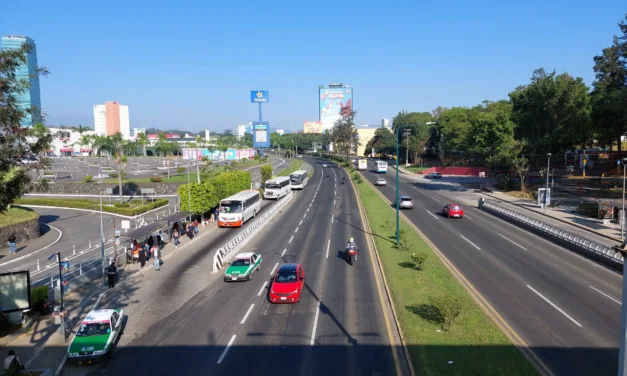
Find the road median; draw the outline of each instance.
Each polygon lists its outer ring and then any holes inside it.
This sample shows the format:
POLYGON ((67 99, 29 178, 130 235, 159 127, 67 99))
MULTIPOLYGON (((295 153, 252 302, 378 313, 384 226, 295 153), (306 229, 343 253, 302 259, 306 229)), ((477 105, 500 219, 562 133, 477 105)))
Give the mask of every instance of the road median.
POLYGON ((537 375, 538 371, 531 365, 538 363, 535 355, 525 348, 524 344, 498 315, 478 294, 465 279, 422 234, 403 218, 401 222, 403 251, 395 246, 395 214, 388 201, 382 197, 368 181, 355 185, 364 207, 394 306, 411 362, 417 375, 476 375, 537 375), (460 314, 450 313, 457 310, 460 314))

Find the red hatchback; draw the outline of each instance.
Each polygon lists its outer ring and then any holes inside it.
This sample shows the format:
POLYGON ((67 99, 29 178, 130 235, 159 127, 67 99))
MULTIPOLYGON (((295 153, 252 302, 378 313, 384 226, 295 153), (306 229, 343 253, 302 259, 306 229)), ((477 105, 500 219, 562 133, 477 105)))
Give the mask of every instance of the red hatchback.
POLYGON ((271 303, 292 303, 300 301, 305 279, 305 273, 303 267, 299 264, 289 263, 281 265, 281 266, 274 277, 270 287, 269 298, 271 303))
POLYGON ((455 218, 463 218, 464 214, 464 211, 460 204, 449 204, 444 207, 442 211, 444 215, 448 216, 450 218, 454 217, 455 218))

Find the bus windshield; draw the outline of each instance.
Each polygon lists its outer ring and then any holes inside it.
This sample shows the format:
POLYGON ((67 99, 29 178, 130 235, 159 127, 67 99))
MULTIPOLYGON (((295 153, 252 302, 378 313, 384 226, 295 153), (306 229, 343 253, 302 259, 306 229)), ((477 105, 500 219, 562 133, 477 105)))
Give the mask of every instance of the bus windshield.
POLYGON ((302 176, 300 175, 291 175, 290 177, 293 183, 294 182, 300 182, 302 178, 302 176))
POLYGON ((240 201, 222 201, 220 207, 220 212, 228 214, 229 213, 241 213, 242 211, 242 202, 240 201))
POLYGON ((279 189, 281 188, 279 184, 273 183, 271 183, 266 185, 266 189, 279 189))

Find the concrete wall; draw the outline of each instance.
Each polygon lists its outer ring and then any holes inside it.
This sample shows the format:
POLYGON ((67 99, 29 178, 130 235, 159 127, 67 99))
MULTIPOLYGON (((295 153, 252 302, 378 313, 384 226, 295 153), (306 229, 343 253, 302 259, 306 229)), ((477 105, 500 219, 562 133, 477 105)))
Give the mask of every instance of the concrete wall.
MULTIPOLYGON (((58 183, 50 184, 50 189, 45 193, 52 194, 81 194, 98 195, 100 191, 103 191, 107 188, 112 188, 114 195, 118 194, 119 190, 118 184, 99 184, 98 182, 86 183, 58 183)), ((131 194, 140 195, 142 188, 151 188, 155 189, 155 194, 159 195, 170 194, 177 194, 177 190, 181 183, 125 183, 123 186, 123 192, 126 196, 131 194)))
POLYGON ((8 247, 7 239, 13 232, 16 235, 19 249, 19 243, 21 243, 33 239, 40 237, 40 232, 39 215, 37 218, 27 221, 5 227, 0 227, 0 248, 8 247))

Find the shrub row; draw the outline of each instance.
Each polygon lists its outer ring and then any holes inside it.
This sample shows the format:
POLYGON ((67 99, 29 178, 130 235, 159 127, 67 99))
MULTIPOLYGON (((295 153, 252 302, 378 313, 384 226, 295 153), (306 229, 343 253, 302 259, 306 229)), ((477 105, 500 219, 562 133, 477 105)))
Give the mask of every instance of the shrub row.
MULTIPOLYGON (((100 210, 99 202, 97 202, 85 199, 65 199, 43 198, 20 198, 15 201, 15 204, 47 206, 94 210, 100 210)), ((148 202, 142 205, 131 207, 130 206, 124 207, 124 204, 117 203, 113 206, 103 205, 103 211, 105 212, 129 216, 133 216, 147 212, 156 208, 168 205, 168 199, 160 199, 152 202, 148 202)))
POLYGON ((192 183, 179 186, 178 193, 182 210, 188 210, 196 214, 200 214, 205 213, 218 205, 221 200, 239 192, 250 188, 252 180, 249 172, 238 170, 223 172, 217 175, 213 178, 209 178, 200 183, 192 183))

